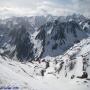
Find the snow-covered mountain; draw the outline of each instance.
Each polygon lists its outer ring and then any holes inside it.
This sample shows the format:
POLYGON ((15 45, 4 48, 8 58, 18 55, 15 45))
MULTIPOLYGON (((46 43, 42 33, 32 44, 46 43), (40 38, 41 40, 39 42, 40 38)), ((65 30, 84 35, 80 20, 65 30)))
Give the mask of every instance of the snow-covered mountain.
POLYGON ((76 44, 65 52, 62 56, 60 55, 56 57, 46 57, 45 60, 41 60, 40 62, 36 61, 32 61, 32 63, 28 62, 23 63, 13 60, 10 59, 4 56, 0 56, 0 84, 1 88, 16 88, 20 90, 57 90, 55 89, 60 90, 60 89, 67 90, 89 90, 90 88, 90 48, 90 38, 86 38, 88 39, 83 39, 80 43, 76 44), (44 73, 42 74, 42 71, 44 71, 44 73), (47 61, 48 59, 48 63, 47 61))
MULTIPOLYGON (((84 17, 85 16, 73 14, 72 16, 60 16, 60 17, 49 15, 45 16, 41 16, 23 17, 15 17, 9 18, 2 20, 0 20, 0 32, 1 30, 0 39, 0 46, 4 51, 4 55, 8 56, 7 55, 8 53, 9 57, 15 58, 19 57, 21 57, 17 59, 21 59, 24 57, 24 59, 28 57, 29 54, 30 61, 32 59, 36 59, 43 57, 50 56, 57 56, 64 53, 64 52, 76 43, 80 42, 80 40, 81 40, 88 37, 87 33, 85 29, 85 27, 86 23, 84 23, 90 20, 84 17), (25 55, 24 53, 21 52, 26 51, 25 53, 28 53, 25 55), (29 50, 30 46, 32 49, 33 50, 29 50), (33 54, 30 56, 30 51, 33 54), (27 37, 29 39, 26 41, 27 37), (18 56, 18 54, 21 55, 21 56, 18 56), (33 58, 31 58, 31 56, 33 56, 33 58), (19 43, 23 42, 22 43, 22 44, 19 43), (26 48, 25 50, 23 49, 26 48), (28 44, 29 42, 29 46, 28 44), (20 52, 20 54, 18 53, 20 52), (21 54, 22 53, 22 55, 21 54)), ((89 30, 88 31, 89 33, 89 30)))
POLYGON ((33 41, 32 43, 30 39, 32 35, 32 34, 37 31, 37 29, 48 21, 50 21, 55 20, 51 18, 53 17, 49 15, 47 16, 40 16, 24 17, 13 17, 1 20, 0 21, 0 48, 4 50, 4 53, 2 54, 7 55, 7 53, 10 57, 14 57, 17 58, 18 56, 18 52, 17 53, 18 49, 17 48, 21 49, 19 51, 20 53, 21 51, 22 55, 18 57, 22 58, 24 57, 24 59, 28 57, 29 56, 31 55, 29 53, 31 52, 32 53, 34 52, 30 49, 33 48, 33 41), (26 55, 24 54, 27 53, 26 55))
POLYGON ((48 56, 57 56, 64 53, 64 52, 76 43, 80 42, 80 40, 84 39, 82 38, 87 38, 88 36, 87 34, 83 29, 78 23, 74 21, 60 22, 58 21, 60 20, 56 20, 53 22, 49 22, 44 25, 41 27, 40 27, 38 31, 39 31, 39 32, 36 37, 36 40, 38 40, 38 39, 42 41, 42 45, 43 49, 42 47, 43 56, 42 54, 43 57, 48 56))
POLYGON ((1 20, 0 21, 0 72, 0 89, 5 88, 16 88, 20 90, 61 90, 59 89, 68 90, 89 90, 90 88, 90 48, 90 20, 84 16, 80 15, 72 14, 74 15, 64 16, 54 16, 50 15, 44 16, 21 17, 14 17, 1 20))

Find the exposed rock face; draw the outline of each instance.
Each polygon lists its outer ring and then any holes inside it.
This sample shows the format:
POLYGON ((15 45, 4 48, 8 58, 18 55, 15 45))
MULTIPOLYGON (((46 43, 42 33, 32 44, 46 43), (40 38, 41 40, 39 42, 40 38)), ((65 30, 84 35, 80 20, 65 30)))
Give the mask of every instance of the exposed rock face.
POLYGON ((16 55, 18 59, 23 60, 24 59, 28 59, 33 57, 33 45, 30 40, 29 34, 26 30, 24 26, 20 27, 21 28, 17 31, 15 31, 14 35, 15 33, 15 37, 13 34, 12 36, 12 41, 15 41, 13 42, 16 46, 16 49, 17 55, 16 55))
POLYGON ((53 56, 57 56, 61 54, 69 48, 75 44, 73 43, 77 43, 81 41, 79 40, 83 40, 82 39, 87 37, 87 35, 80 25, 75 21, 61 22, 58 20, 53 21, 55 22, 49 22, 44 25, 40 28, 39 27, 39 32, 37 36, 36 35, 36 39, 37 39, 41 40, 43 44, 42 43, 43 48, 44 52, 43 50, 43 55, 41 56, 48 56, 46 55, 53 56))
POLYGON ((6 45, 3 45, 2 48, 4 48, 4 52, 3 55, 7 55, 11 58, 13 58, 15 56, 21 61, 30 59, 30 61, 33 57, 33 44, 30 39, 30 35, 25 27, 23 25, 17 28, 15 28, 9 32, 8 31, 7 38, 8 36, 7 40, 6 45))

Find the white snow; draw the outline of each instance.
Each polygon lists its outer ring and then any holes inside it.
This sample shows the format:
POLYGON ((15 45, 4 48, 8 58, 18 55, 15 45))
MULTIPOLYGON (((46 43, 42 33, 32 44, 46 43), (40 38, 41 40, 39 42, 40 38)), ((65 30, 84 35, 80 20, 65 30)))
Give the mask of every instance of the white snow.
MULTIPOLYGON (((90 88, 90 80, 82 79, 77 78, 77 76, 81 76, 83 72, 82 69, 83 66, 82 61, 83 60, 81 55, 83 55, 90 59, 90 54, 88 53, 90 50, 90 38, 89 38, 81 41, 80 43, 76 44, 67 51, 64 55, 53 58, 53 57, 48 56, 45 58, 43 59, 48 60, 49 60, 50 66, 49 68, 45 69, 46 63, 44 62, 33 61, 32 63, 29 62, 25 63, 21 63, 17 61, 11 60, 8 58, 0 56, 0 87, 5 86, 3 87, 8 87, 8 86, 12 87, 16 87, 15 86, 19 88, 19 90, 89 90, 90 88), (76 54, 75 58, 72 61, 76 63, 74 68, 71 70, 69 70, 69 66, 71 61, 70 62, 70 57, 74 55, 75 54, 76 54), (58 69, 61 62, 62 59, 64 63, 62 68, 60 72, 61 73, 58 73, 54 70, 57 69, 58 69), (46 75, 42 77, 41 74, 41 70, 46 70, 45 74, 46 75), (71 79, 72 74, 73 75, 75 75, 75 78, 73 79, 71 79), (59 60, 56 65, 55 60, 59 60), (65 75, 67 72, 67 77, 65 77, 65 75), (65 71, 65 67, 67 67, 66 69, 65 71)), ((90 61, 89 59, 88 67, 85 68, 87 68, 88 78, 90 78, 90 61)))

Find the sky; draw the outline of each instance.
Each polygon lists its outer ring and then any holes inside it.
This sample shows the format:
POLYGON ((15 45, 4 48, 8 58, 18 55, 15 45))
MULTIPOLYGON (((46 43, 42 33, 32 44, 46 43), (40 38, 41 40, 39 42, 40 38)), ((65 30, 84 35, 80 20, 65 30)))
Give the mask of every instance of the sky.
POLYGON ((65 15, 76 13, 80 14, 84 14, 85 16, 89 16, 90 18, 90 11, 89 13, 90 9, 90 0, 0 0, 0 16, 12 16, 17 15, 22 16, 22 15, 26 16, 41 15, 45 15, 49 14, 56 15, 60 16, 65 15))

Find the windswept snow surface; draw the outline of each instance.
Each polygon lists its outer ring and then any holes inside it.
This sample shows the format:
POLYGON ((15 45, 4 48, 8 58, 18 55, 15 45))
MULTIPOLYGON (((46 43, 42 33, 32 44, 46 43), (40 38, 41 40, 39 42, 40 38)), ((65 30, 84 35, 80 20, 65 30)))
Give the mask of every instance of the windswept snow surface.
MULTIPOLYGON (((0 56, 0 88, 3 87, 17 87, 19 88, 15 90, 90 90, 90 38, 89 38, 81 41, 80 43, 76 44, 72 47, 66 52, 65 51, 64 55, 56 57, 51 57, 47 56, 47 57, 43 59, 48 60, 50 65, 46 70, 46 62, 44 61, 39 62, 37 61, 33 61, 31 64, 30 62, 24 63, 23 61, 23 63, 9 59, 9 58, 2 56, 0 56), (77 78, 77 76, 81 76, 83 72, 83 57, 87 58, 88 59, 87 63, 85 67, 86 71, 88 74, 88 80, 86 79, 81 79, 77 78), (71 62, 75 64, 73 68, 70 71, 70 64, 71 62), (59 73, 57 72, 61 64, 61 62, 63 62, 62 67, 59 73), (45 70, 45 73, 43 77, 41 75, 41 70, 45 70), (71 77, 73 75, 75 76, 72 80, 71 77), (57 62, 57 63, 55 62, 56 60, 57 62)), ((5 89, 0 89, 3 90, 5 89)), ((13 90, 15 89, 10 89, 13 90)))

